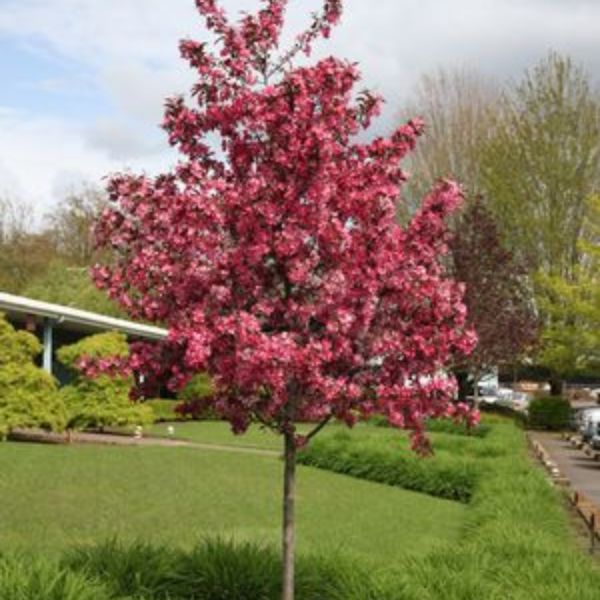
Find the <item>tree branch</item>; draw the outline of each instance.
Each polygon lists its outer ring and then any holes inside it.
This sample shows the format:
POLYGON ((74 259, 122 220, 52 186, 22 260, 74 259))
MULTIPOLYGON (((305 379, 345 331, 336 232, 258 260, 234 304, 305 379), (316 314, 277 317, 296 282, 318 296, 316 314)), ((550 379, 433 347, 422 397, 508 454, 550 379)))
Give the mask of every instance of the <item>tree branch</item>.
POLYGON ((306 441, 308 442, 309 441, 315 436, 330 422, 333 417, 331 414, 327 417, 316 427, 306 436, 306 441))

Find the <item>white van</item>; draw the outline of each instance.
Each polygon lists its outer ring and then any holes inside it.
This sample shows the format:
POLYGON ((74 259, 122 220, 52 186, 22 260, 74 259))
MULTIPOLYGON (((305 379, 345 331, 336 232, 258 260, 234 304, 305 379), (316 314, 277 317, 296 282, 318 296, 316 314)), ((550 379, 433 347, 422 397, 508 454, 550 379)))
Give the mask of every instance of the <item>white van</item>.
POLYGON ((592 438, 597 433, 600 422, 600 408, 589 408, 581 411, 578 415, 578 428, 584 442, 589 442, 592 438))

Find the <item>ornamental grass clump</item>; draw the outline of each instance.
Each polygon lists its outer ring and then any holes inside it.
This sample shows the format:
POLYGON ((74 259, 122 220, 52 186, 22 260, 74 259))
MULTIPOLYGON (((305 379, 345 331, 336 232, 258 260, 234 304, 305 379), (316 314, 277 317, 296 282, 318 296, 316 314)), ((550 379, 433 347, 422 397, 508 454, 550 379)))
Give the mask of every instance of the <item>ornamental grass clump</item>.
POLYGON ((26 555, 0 555, 0 600, 119 600, 109 592, 108 588, 101 584, 97 580, 82 572, 75 572, 67 568, 63 567, 48 559, 26 555))
MULTIPOLYGON (((176 549, 163 546, 151 546, 141 542, 126 544, 114 540, 88 547, 79 548, 67 553, 62 562, 64 567, 104 582, 115 598, 141 598, 148 600, 279 600, 281 593, 281 557, 276 548, 251 542, 237 542, 220 538, 204 539, 189 550, 176 549)), ((397 597, 391 593, 391 588, 384 579, 367 572, 365 568, 343 556, 301 555, 298 559, 296 583, 296 594, 299 600, 391 600, 397 597)))
MULTIPOLYGON (((144 387, 164 381, 176 392, 199 373, 208 373, 215 387, 206 404, 241 434, 256 420, 283 436, 285 445, 283 523, 284 600, 293 599, 295 465, 297 448, 307 444, 331 419, 350 424, 379 412, 396 427, 412 430, 414 448, 426 453, 425 419, 445 415, 476 419, 467 406, 451 403, 457 385, 445 367, 473 349, 475 336, 466 323, 463 287, 444 271, 449 236, 446 219, 463 201, 457 184, 441 180, 425 198, 406 228, 396 220, 401 187, 407 177, 401 166, 425 129, 419 118, 400 126, 388 136, 369 139, 364 133, 381 110, 382 98, 368 91, 357 91, 361 76, 356 64, 331 56, 301 67, 296 58, 309 52, 318 38, 327 38, 342 16, 342 0, 326 0, 290 50, 279 49, 287 0, 263 0, 258 14, 244 14, 238 22, 231 21, 216 0, 195 0, 215 43, 182 40, 179 51, 198 77, 188 100, 180 96, 167 100, 163 127, 182 158, 173 170, 154 178, 128 173, 113 175, 108 186, 109 202, 94 231, 107 262, 94 268, 94 281, 132 317, 162 324, 170 330, 166 340, 157 346, 135 345, 127 365, 146 374, 144 387), (316 423, 312 432, 301 436, 295 427, 300 420, 316 423), (220 152, 214 152, 214 139, 220 141, 220 152)), ((145 388, 144 397, 155 395, 145 388)))

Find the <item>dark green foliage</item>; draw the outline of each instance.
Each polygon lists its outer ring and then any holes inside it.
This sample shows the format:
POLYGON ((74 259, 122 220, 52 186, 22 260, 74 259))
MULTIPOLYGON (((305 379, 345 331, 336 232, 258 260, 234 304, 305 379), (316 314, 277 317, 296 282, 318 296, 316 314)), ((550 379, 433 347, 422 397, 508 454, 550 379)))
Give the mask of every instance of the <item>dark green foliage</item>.
POLYGON ((0 600, 109 600, 118 598, 109 594, 106 588, 97 582, 85 573, 62 568, 48 560, 23 556, 0 556, 0 600))
MULTIPOLYGON (((238 543, 217 538, 204 540, 189 551, 175 550, 162 546, 155 547, 140 543, 127 546, 115 541, 70 552, 63 561, 64 566, 77 572, 85 573, 107 583, 115 596, 159 600, 278 600, 281 593, 281 560, 277 548, 253 543, 238 543)), ((398 597, 386 589, 384 582, 358 565, 340 556, 301 556, 297 561, 296 595, 297 600, 391 600, 398 597)))
POLYGON ((210 378, 207 374, 201 373, 194 376, 192 379, 177 395, 179 400, 187 402, 202 398, 209 396, 213 393, 213 387, 210 378))
POLYGON ((152 410, 154 422, 156 423, 161 422, 166 422, 182 420, 181 415, 175 410, 179 403, 178 401, 173 400, 156 398, 156 399, 145 400, 143 404, 152 410))
POLYGON ((214 393, 214 389, 213 384, 208 374, 204 373, 198 373, 193 377, 183 389, 178 392, 177 397, 182 402, 178 410, 178 415, 181 420, 193 419, 194 420, 209 420, 222 418, 211 408, 210 402, 210 398, 214 393))
POLYGON ((469 460, 449 459, 443 456, 424 458, 418 456, 397 444, 383 443, 379 438, 367 439, 354 439, 344 431, 334 435, 316 440, 298 455, 298 463, 312 466, 355 477, 399 487, 428 494, 433 496, 466 502, 470 499, 479 474, 479 468, 469 460))
POLYGON ((571 419, 571 407, 569 401, 565 398, 558 396, 547 396, 534 399, 529 405, 528 414, 528 424, 531 428, 558 431, 568 429, 571 419))
POLYGON ((23 331, 16 331, 4 318, 0 312, 0 438, 4 438, 12 429, 19 428, 38 427, 51 430, 62 430, 65 424, 65 414, 64 407, 57 393, 56 382, 51 376, 33 363, 35 357, 41 350, 40 343, 34 335, 23 331))
POLYGON ((71 345, 63 347, 57 352, 59 360, 74 373, 73 383, 62 388, 60 392, 68 413, 68 427, 72 429, 83 429, 89 427, 124 426, 129 425, 145 425, 153 422, 153 414, 150 408, 131 401, 129 395, 133 380, 129 377, 101 375, 94 378, 87 377, 77 369, 78 360, 84 357, 95 359, 114 357, 124 357, 128 355, 128 345, 125 335, 115 332, 109 332, 91 336, 71 345))

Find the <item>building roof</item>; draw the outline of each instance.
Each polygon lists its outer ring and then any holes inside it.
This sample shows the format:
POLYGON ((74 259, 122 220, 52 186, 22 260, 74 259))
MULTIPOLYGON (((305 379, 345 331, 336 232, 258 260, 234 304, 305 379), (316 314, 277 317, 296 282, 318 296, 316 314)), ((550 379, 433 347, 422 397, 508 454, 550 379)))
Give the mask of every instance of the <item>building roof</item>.
POLYGON ((83 333, 94 333, 109 330, 119 331, 131 336, 147 339, 160 340, 167 336, 168 330, 130 321, 106 316, 100 314, 65 306, 44 302, 20 296, 0 292, 0 312, 4 313, 9 317, 20 321, 25 319, 29 316, 51 319, 64 328, 83 333))

